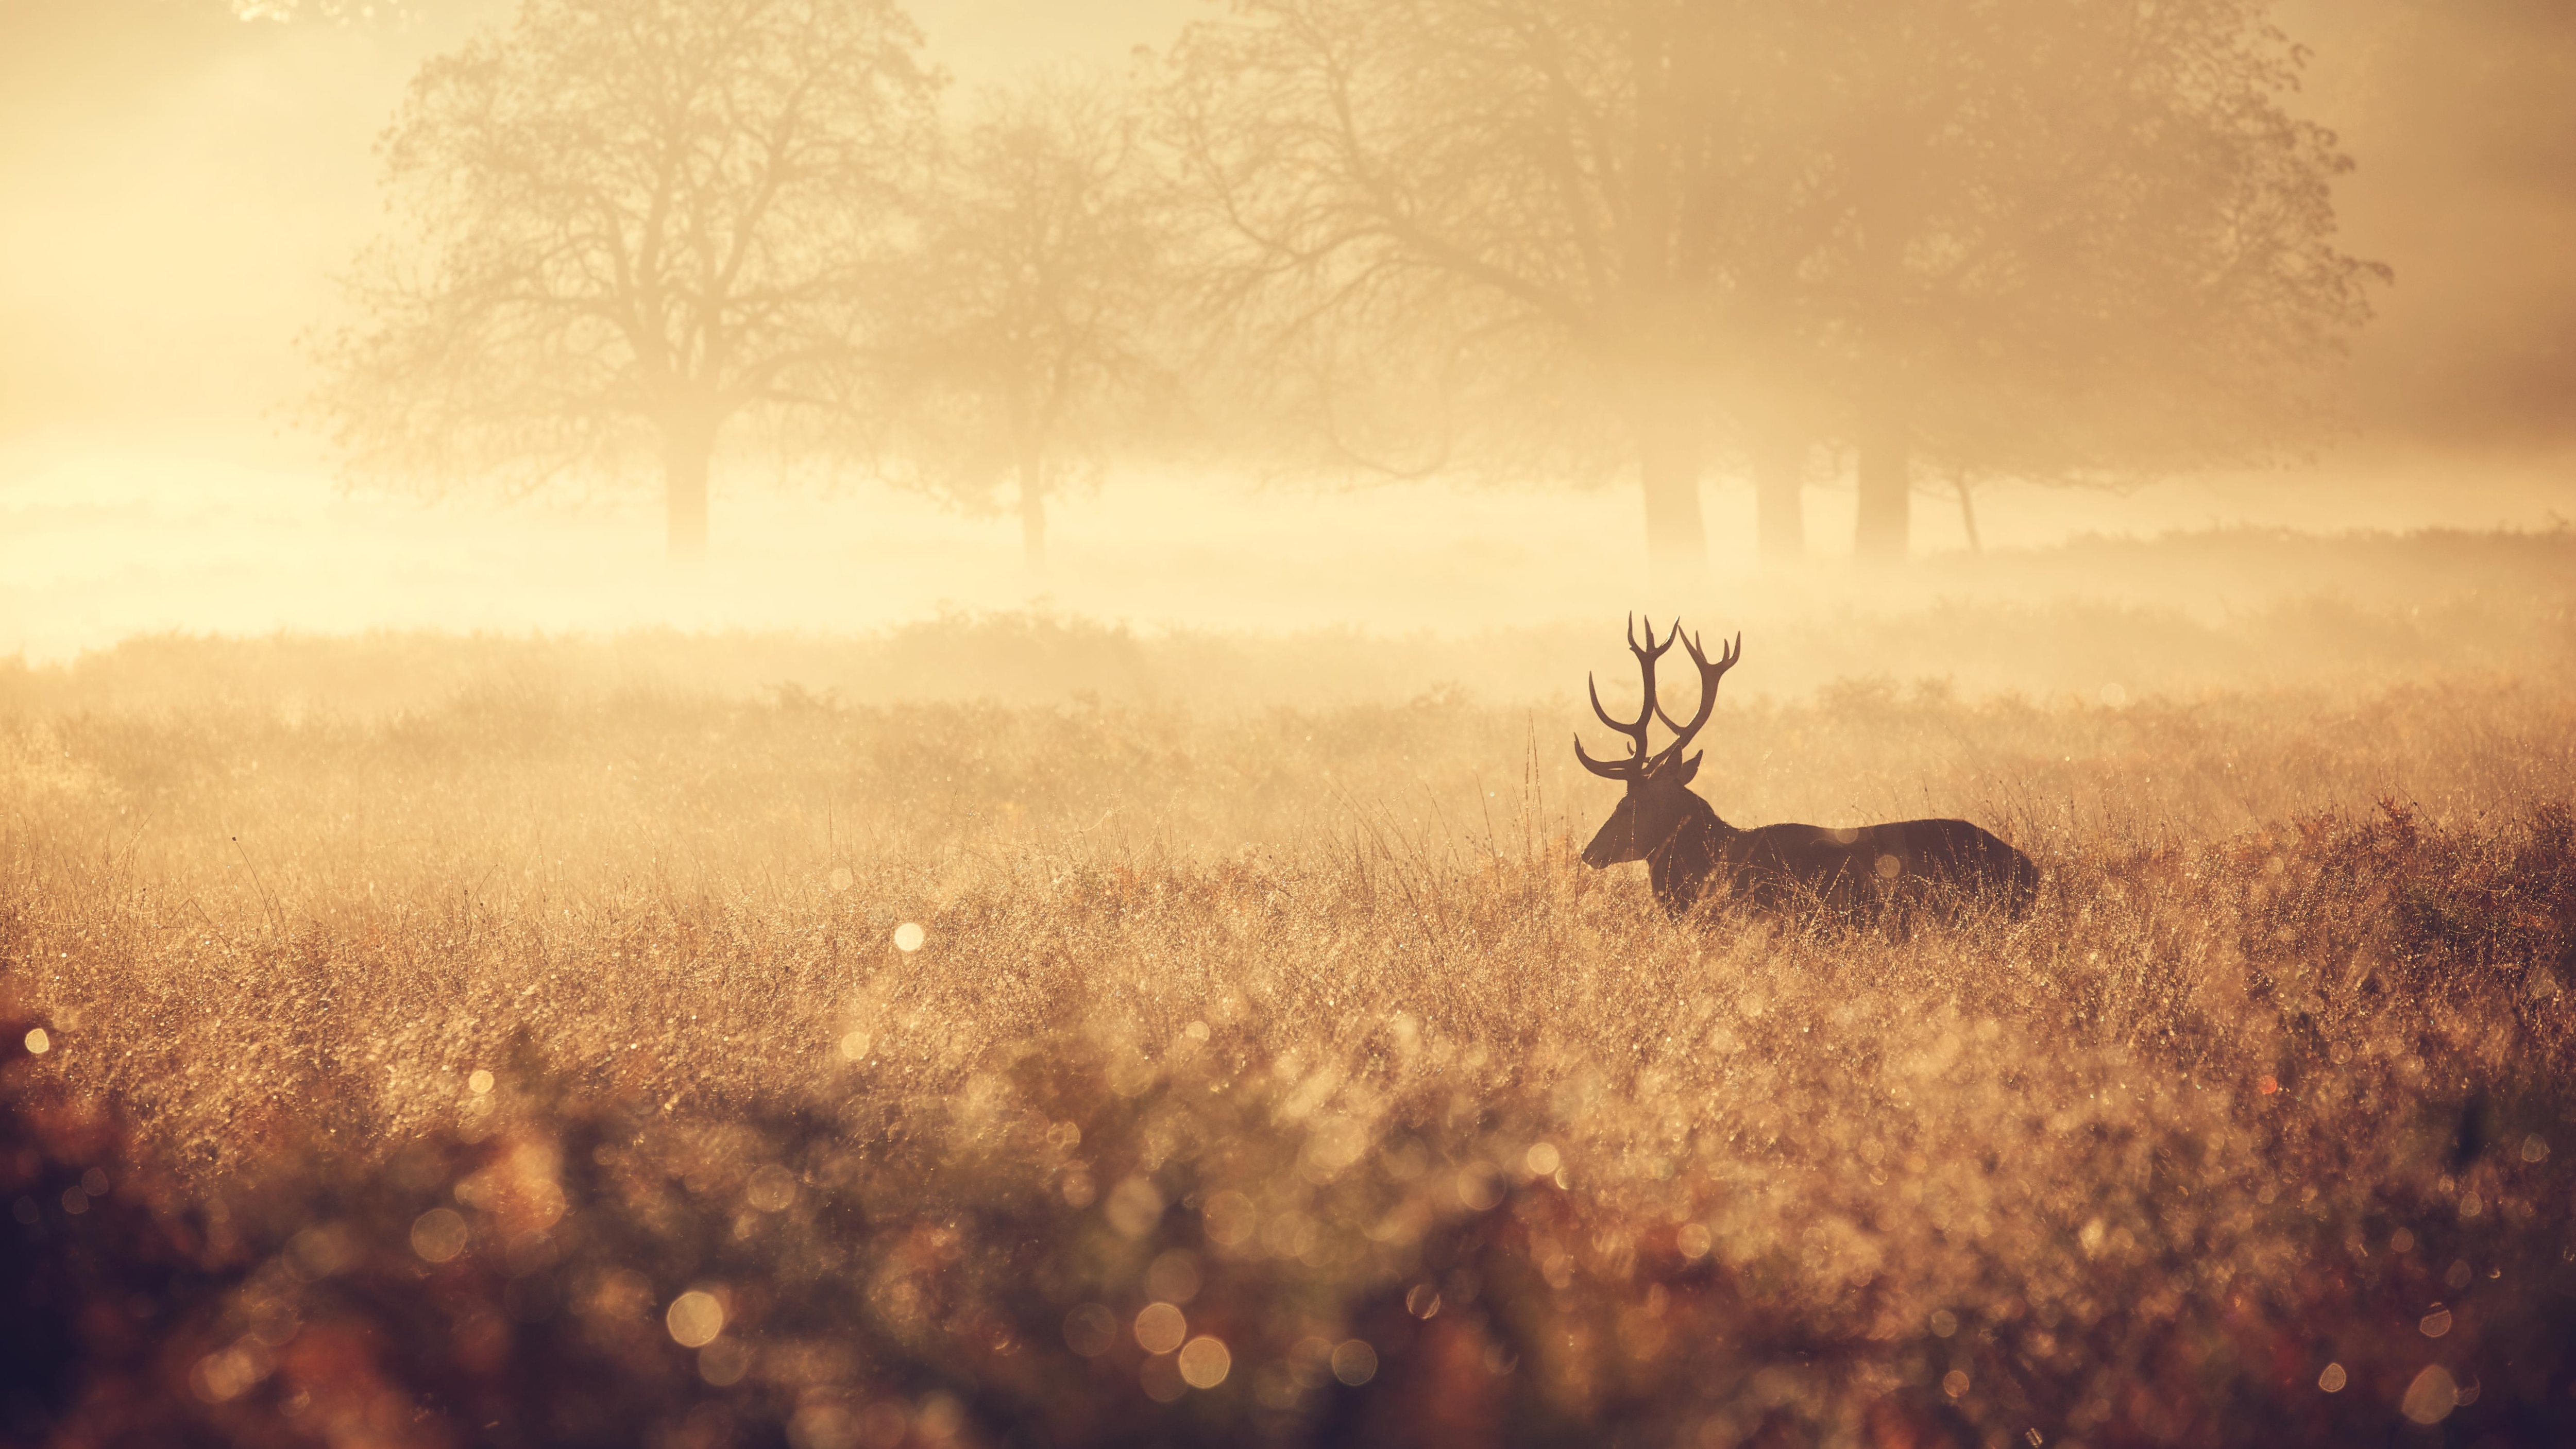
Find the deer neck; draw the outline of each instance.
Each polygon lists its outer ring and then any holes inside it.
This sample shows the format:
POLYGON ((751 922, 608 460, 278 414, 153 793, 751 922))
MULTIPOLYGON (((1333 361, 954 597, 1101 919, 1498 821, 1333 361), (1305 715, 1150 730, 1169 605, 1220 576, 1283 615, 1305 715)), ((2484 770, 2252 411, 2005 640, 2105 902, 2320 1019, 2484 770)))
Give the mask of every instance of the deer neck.
POLYGON ((1671 913, 1680 914, 1694 904, 1723 854, 1727 840, 1738 832, 1721 820, 1707 802, 1688 792, 1682 817, 1661 843, 1647 851, 1650 882, 1659 900, 1671 913))

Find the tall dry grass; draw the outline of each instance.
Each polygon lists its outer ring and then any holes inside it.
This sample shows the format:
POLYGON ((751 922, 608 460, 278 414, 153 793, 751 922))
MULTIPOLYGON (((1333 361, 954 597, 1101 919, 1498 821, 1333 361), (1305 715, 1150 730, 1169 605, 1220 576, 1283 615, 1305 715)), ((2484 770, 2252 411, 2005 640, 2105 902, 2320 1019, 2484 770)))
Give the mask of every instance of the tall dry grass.
POLYGON ((135 1262, 185 1261, 190 1285, 82 1361, 123 1388, 26 1410, 30 1433, 414 1443, 1415 1442, 2279 1443, 2387 1436, 2415 1419, 2527 1443, 2576 1419, 2569 986, 2576 986, 2576 696, 2549 669, 2226 689, 2108 706, 1866 681, 1720 709, 1701 788, 1738 823, 1964 814, 2015 840, 2048 872, 2036 912, 1886 939, 1729 914, 1668 922, 1630 874, 1583 871, 1571 851, 1611 797, 1569 766, 1570 698, 1513 708, 1454 693, 1326 708, 843 702, 808 689, 692 692, 510 662, 432 703, 345 710, 219 680, 234 649, 163 644, 170 694, 84 697, 81 670, 26 674, 0 732, 0 1010, 49 1035, 9 1065, 25 1253, 93 1244, 60 1294, 112 1317, 135 1262), (1201 1390, 1132 1330, 1157 1299, 1226 1350, 1224 1378, 1201 1390), (665 1311, 691 1288, 725 1305, 716 1342, 684 1350, 665 1311))

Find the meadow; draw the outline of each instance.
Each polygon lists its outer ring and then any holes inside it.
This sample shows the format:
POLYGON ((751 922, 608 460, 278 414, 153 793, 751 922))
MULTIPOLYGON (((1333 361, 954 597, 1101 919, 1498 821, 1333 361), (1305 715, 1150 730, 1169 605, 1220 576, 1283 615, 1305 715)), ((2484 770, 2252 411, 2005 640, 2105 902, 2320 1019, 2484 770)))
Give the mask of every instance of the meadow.
POLYGON ((2060 607, 1966 596, 1751 628, 1699 788, 1736 824, 1961 814, 2013 840, 2046 872, 2035 911, 1890 935, 1704 907, 1679 923, 1654 910, 1639 867, 1588 872, 1574 854, 1614 797, 1572 764, 1583 668, 1633 696, 1613 619, 1596 629, 1461 641, 1137 636, 1043 616, 951 620, 869 640, 162 639, 0 677, 1 1227, 0 1436, 27 1443, 791 1445, 1239 1443, 2044 1445, 2565 1442, 2576 1410, 2576 653, 2566 598, 2533 584, 2361 603, 2320 593, 2197 621, 2150 599, 2060 607))

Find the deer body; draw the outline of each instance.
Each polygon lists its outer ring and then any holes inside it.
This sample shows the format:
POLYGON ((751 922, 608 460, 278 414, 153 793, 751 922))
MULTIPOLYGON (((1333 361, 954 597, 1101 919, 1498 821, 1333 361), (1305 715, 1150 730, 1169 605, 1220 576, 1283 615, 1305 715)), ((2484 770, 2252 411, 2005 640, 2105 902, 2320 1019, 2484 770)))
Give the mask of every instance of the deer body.
POLYGON ((1686 727, 1662 715, 1655 698, 1654 661, 1681 636, 1679 628, 1658 646, 1650 623, 1646 648, 1629 639, 1645 673, 1645 704, 1634 724, 1613 719, 1592 693, 1596 714, 1635 743, 1630 760, 1596 762, 1576 743, 1577 756, 1592 773, 1627 782, 1628 792, 1584 852, 1585 863, 1596 868, 1644 859, 1658 903, 1676 916, 1687 912, 1720 880, 1733 898, 1772 913, 1812 906, 1854 920, 1923 908, 1950 914, 1975 902, 1991 903, 2017 919, 2035 897, 2039 872, 2023 853, 1971 822, 1952 819, 1913 820, 1850 829, 1783 823, 1743 831, 1724 822, 1707 802, 1687 789, 1704 756, 1681 754, 1712 714, 1718 680, 1740 657, 1740 639, 1712 665, 1694 639, 1684 641, 1702 676, 1697 717, 1686 727), (1665 750, 1649 752, 1645 732, 1658 717, 1678 736, 1665 750))

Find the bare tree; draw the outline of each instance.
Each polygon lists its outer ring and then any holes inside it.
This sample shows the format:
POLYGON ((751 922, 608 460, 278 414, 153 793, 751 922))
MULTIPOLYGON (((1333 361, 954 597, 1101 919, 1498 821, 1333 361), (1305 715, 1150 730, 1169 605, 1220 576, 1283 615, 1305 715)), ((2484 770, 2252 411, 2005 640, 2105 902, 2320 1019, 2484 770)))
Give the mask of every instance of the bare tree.
POLYGON ((1167 307, 1169 242, 1161 180, 1143 143, 1141 117, 1121 87, 1099 80, 1052 74, 988 96, 953 143, 931 195, 921 244, 896 290, 904 319, 893 349, 896 412, 917 481, 971 507, 991 506, 999 482, 1010 479, 1030 573, 1046 571, 1047 502, 1071 480, 1075 455, 1162 388, 1152 348, 1167 307))
POLYGON ((1432 467, 1463 437, 1544 419, 1570 436, 1608 419, 1640 476, 1648 549, 1661 568, 1689 575, 1705 568, 1706 540, 1698 492, 1710 388, 1701 371, 1706 247, 1695 243, 1691 198, 1707 138, 1687 121, 1722 38, 1705 7, 1680 0, 1241 0, 1231 20, 1193 26, 1174 53, 1173 118, 1186 173, 1221 259, 1211 292, 1238 339, 1294 384, 1299 401, 1354 452, 1376 455, 1409 445, 1432 467), (1381 405, 1409 383, 1421 386, 1409 406, 1381 405))
POLYGON ((1828 202, 1833 224, 1799 265, 1804 344, 1771 361, 1798 361, 1837 411, 1858 456, 1858 553, 1901 558, 1908 541, 1914 458, 1932 457, 1956 474, 2064 480, 2118 476, 2247 456, 2302 432, 2313 415, 2320 372, 2368 315, 2366 285, 2386 272, 2337 249, 2332 180, 2350 167, 2327 131, 2290 114, 2302 53, 2267 21, 2265 0, 2172 0, 2152 7, 2098 0, 1942 0, 1897 8, 1853 0, 1800 7, 1812 38, 1800 49, 1819 104, 1813 133, 1780 135, 1828 202))
POLYGON ((1846 441, 1859 459, 1861 554, 1902 555, 1918 454, 1961 474, 2088 478, 2245 454, 2296 428, 2319 369, 2362 318, 2371 267, 2335 249, 2331 180, 2347 165, 2328 134, 2289 113, 2301 53, 2266 22, 2267 0, 1940 0, 1896 6, 1865 0, 1243 0, 1231 22, 1197 27, 1180 47, 1176 113, 1193 180, 1232 255, 1222 299, 1250 342, 1285 360, 1336 432, 1379 444, 1410 425, 1439 445, 1471 429, 1576 432, 1612 417, 1641 472, 1650 549, 1662 563, 1696 566, 1705 553, 1696 486, 1703 453, 1729 440, 1760 478, 1765 553, 1796 550, 1800 477, 1814 442, 1846 441))
POLYGON ((526 0, 513 26, 425 66, 381 146, 389 192, 408 227, 370 253, 353 288, 361 320, 321 343, 330 378, 319 403, 354 473, 436 491, 485 481, 515 493, 601 472, 639 442, 660 462, 671 556, 695 560, 706 551, 709 465, 726 424, 746 414, 843 407, 850 403, 873 278, 900 229, 907 177, 925 158, 934 80, 916 60, 917 32, 892 0, 526 0))

